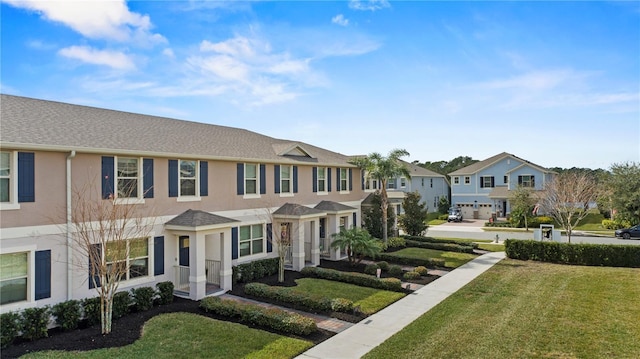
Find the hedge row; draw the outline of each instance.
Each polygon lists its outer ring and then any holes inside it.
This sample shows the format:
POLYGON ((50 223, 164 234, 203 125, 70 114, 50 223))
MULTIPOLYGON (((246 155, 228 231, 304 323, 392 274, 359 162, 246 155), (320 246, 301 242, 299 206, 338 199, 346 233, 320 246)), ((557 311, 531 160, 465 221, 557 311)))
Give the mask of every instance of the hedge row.
POLYGON ((396 278, 380 278, 362 273, 350 272, 344 272, 336 270, 317 267, 305 267, 300 272, 303 276, 337 281, 347 283, 373 288, 399 292, 403 291, 400 280, 396 278))
POLYGON ((303 316, 299 314, 285 311, 277 308, 268 308, 253 304, 239 302, 234 300, 224 299, 217 297, 206 297, 200 301, 200 307, 204 310, 221 316, 239 319, 242 322, 252 325, 267 327, 284 333, 288 333, 305 336, 317 331, 317 326, 314 320, 303 316))
MULTIPOLYGON (((81 300, 70 300, 56 304, 52 308, 48 306, 24 309, 19 312, 10 312, 0 315, 0 347, 5 348, 13 342, 19 336, 27 340, 34 340, 48 336, 48 328, 50 320, 53 316, 56 325, 66 331, 78 328, 80 320, 84 318, 90 326, 100 323, 101 319, 100 306, 100 297, 94 297, 81 300)), ((157 291, 150 287, 133 288, 130 292, 125 291, 116 293, 113 298, 112 309, 112 318, 117 319, 129 313, 132 305, 139 311, 149 310, 155 302, 159 304, 167 304, 173 302, 173 282, 161 282, 156 285, 157 291)))
POLYGON ((381 253, 376 255, 376 259, 386 261, 403 265, 418 266, 431 267, 445 267, 445 260, 437 258, 422 259, 416 258, 411 258, 393 255, 393 253, 381 253))
POLYGON ((232 267, 233 273, 233 283, 247 283, 257 279, 260 279, 264 277, 278 273, 279 265, 279 258, 271 258, 269 259, 264 259, 242 264, 232 267))
POLYGON ((285 287, 270 286, 263 283, 254 282, 245 285, 244 290, 245 293, 254 297, 271 299, 303 307, 314 312, 349 312, 353 311, 353 301, 342 298, 334 298, 309 294, 285 287))
POLYGON ((547 262, 577 265, 596 266, 627 267, 640 267, 640 246, 628 245, 584 244, 573 244, 543 241, 506 239, 505 246, 506 255, 510 258, 524 260, 533 260, 547 262))
POLYGON ((479 248, 477 243, 463 243, 448 239, 437 239, 432 237, 416 236, 404 236, 405 239, 427 243, 450 244, 465 247, 479 248))
POLYGON ((469 253, 473 254, 475 249, 471 246, 467 246, 458 244, 442 243, 424 242, 413 240, 407 239, 405 244, 409 247, 414 247, 452 252, 469 253))

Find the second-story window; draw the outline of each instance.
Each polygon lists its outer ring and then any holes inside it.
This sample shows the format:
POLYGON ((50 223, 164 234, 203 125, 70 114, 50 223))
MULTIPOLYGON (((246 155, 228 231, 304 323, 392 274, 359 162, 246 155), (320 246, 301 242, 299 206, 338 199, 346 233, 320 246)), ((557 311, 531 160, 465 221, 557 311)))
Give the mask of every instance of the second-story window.
POLYGON ((464 184, 466 185, 470 184, 470 178, 469 176, 465 176, 464 179, 464 184))
POLYGON ((244 170, 245 178, 245 194, 258 194, 258 164, 245 164, 245 172, 244 170))
POLYGON ((11 200, 11 152, 4 151, 0 153, 0 202, 10 202, 11 200))
POLYGON ((340 168, 340 186, 339 190, 342 191, 347 191, 349 190, 348 185, 348 180, 349 182, 348 176, 349 172, 347 168, 340 168))
POLYGON ((494 177, 492 176, 482 176, 481 179, 481 188, 493 188, 494 186, 494 177))
POLYGON ((400 179, 400 184, 401 188, 405 188, 406 186, 406 178, 402 177, 400 179))
POLYGON ((326 168, 324 167, 318 167, 317 170, 317 186, 318 192, 325 192, 327 191, 326 180, 326 168))
POLYGON ((460 178, 457 176, 453 178, 454 185, 455 183, 456 185, 460 183, 460 178))
POLYGON ((292 185, 291 187, 292 179, 292 167, 290 166, 286 166, 282 165, 284 166, 280 166, 280 192, 283 193, 292 193, 292 185))
POLYGON ((139 191, 139 176, 140 172, 139 167, 139 158, 118 157, 117 160, 116 183, 117 187, 117 194, 118 198, 137 198, 139 191))
POLYGON ((535 187, 535 179, 533 175, 521 175, 523 176, 518 176, 518 184, 523 187, 535 187))
POLYGON ((197 190, 196 192, 197 180, 196 182, 197 174, 197 161, 191 160, 180 160, 179 180, 180 196, 196 196, 197 190))

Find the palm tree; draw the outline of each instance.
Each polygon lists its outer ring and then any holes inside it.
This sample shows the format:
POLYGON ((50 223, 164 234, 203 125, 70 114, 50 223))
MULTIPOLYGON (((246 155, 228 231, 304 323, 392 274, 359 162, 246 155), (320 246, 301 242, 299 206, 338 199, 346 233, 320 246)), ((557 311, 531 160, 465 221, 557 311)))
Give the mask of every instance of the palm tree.
POLYGON ((380 242, 372 237, 366 230, 356 227, 348 229, 341 229, 340 232, 332 234, 333 239, 331 247, 340 249, 347 252, 349 264, 354 265, 359 262, 366 256, 373 257, 381 252, 380 242))
POLYGON ((382 201, 382 206, 383 240, 386 245, 388 242, 388 226, 387 221, 388 199, 386 188, 389 179, 403 176, 410 179, 410 171, 399 158, 410 155, 405 149, 394 149, 385 157, 380 154, 375 152, 363 157, 358 157, 349 162, 365 171, 366 180, 374 179, 379 182, 382 201))

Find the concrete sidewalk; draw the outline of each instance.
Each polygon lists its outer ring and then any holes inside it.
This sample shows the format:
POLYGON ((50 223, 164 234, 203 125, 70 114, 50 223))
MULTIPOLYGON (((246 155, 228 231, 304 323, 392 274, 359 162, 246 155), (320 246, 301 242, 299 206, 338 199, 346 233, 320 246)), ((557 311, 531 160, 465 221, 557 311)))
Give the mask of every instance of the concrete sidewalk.
POLYGON ((506 257, 504 252, 496 252, 483 255, 452 271, 384 309, 312 348, 296 358, 303 359, 352 359, 359 358, 386 340, 468 283, 506 257))

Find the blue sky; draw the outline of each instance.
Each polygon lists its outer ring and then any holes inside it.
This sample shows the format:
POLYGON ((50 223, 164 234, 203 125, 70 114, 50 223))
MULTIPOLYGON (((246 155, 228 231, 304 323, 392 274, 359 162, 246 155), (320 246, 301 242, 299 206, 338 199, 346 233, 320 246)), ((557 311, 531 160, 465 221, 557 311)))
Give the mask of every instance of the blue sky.
POLYGON ((603 168, 623 161, 640 161, 640 2, 443 2, 421 1, 261 1, 257 2, 191 1, 97 1, 75 2, 1 0, 1 92, 5 93, 243 128, 275 137, 301 141, 346 154, 388 153, 392 148, 404 148, 412 154, 406 160, 437 161, 467 155, 480 160, 506 151, 543 166, 603 168))

